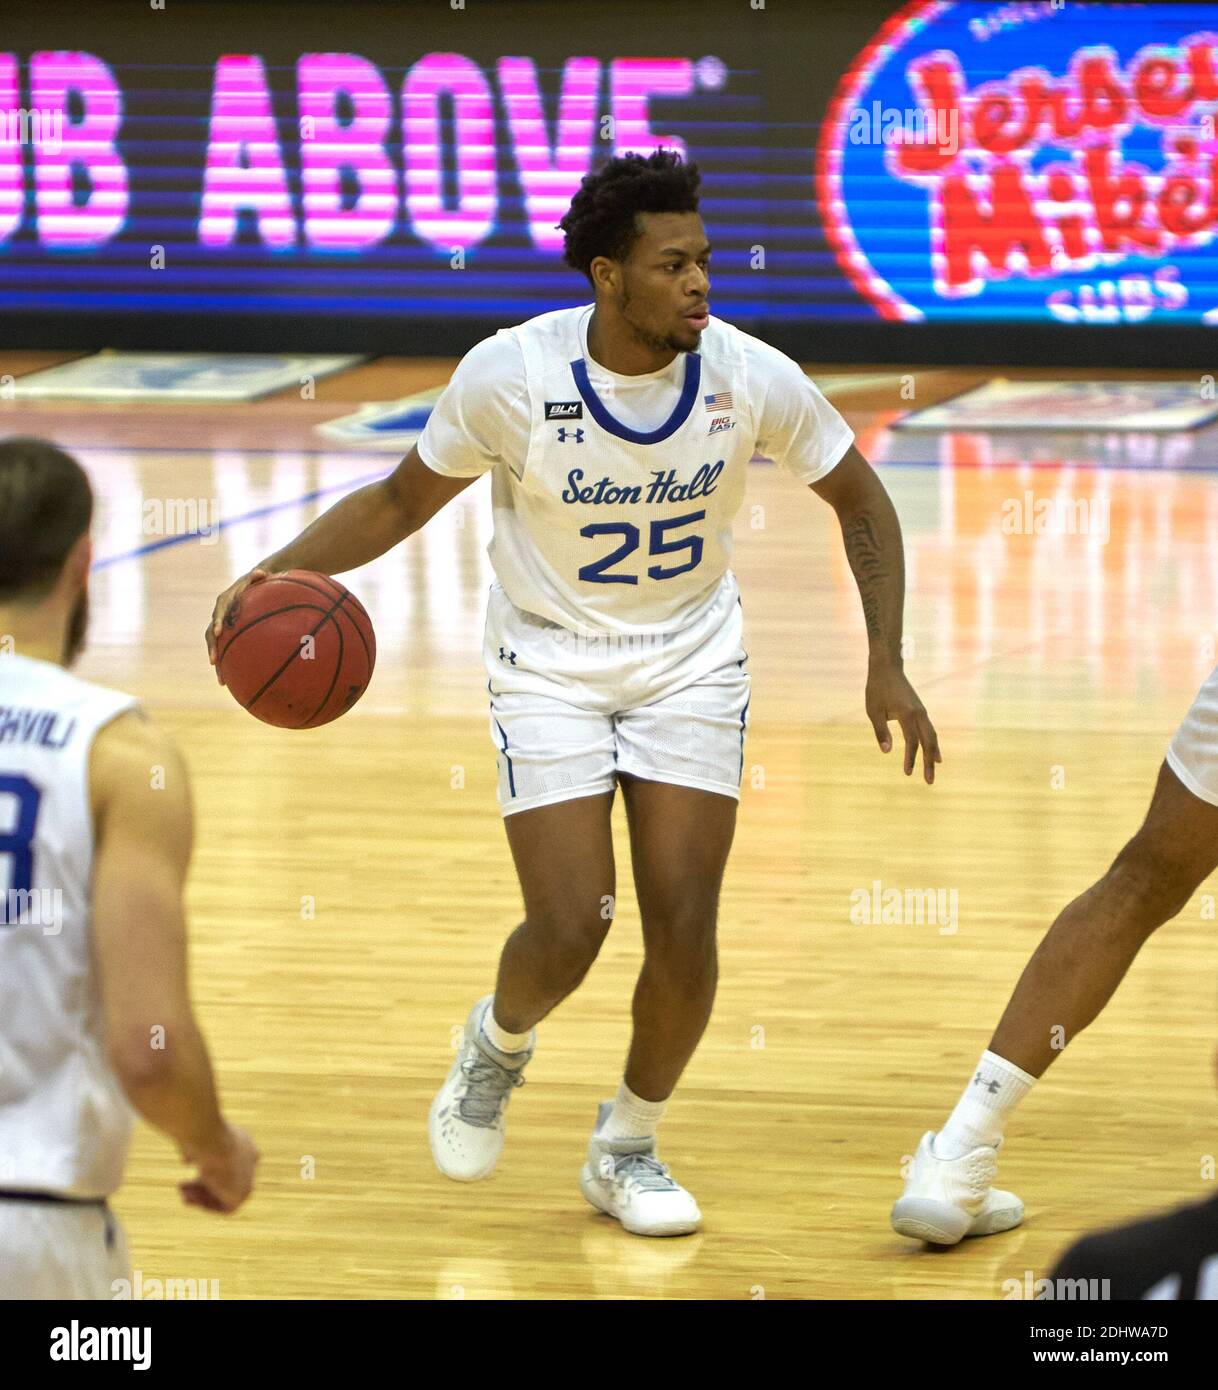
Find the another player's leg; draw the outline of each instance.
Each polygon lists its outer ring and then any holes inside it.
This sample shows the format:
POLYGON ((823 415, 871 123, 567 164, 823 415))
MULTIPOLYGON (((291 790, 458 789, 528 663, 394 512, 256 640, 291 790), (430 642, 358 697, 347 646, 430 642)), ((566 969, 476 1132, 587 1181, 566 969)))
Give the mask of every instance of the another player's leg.
POLYGON ((524 897, 525 918, 506 941, 501 954, 495 993, 478 1000, 468 1016, 463 1041, 448 1077, 430 1108, 429 1134, 433 1155, 442 1172, 458 1180, 473 1181, 491 1174, 503 1147, 506 1104, 534 1050, 536 1024, 578 986, 598 953, 612 921, 615 870, 610 819, 613 791, 523 810, 506 816, 505 826, 524 897))
POLYGON ((716 919, 720 887, 734 832, 737 804, 733 797, 695 788, 642 779, 623 773, 621 778, 629 822, 636 889, 642 918, 645 958, 633 998, 633 1034, 624 1075, 616 1099, 601 1104, 580 1185, 589 1201, 638 1235, 675 1235, 696 1231, 701 1219, 695 1200, 671 1176, 656 1154, 656 1129, 670 1097, 709 1021, 717 983, 716 919))
POLYGON ((891 1223, 900 1234, 938 1244, 954 1244, 966 1235, 991 1234, 1019 1224, 1023 1207, 1017 1198, 992 1188, 1003 1130, 1015 1107, 1064 1046, 1093 1021, 1113 994, 1147 937, 1181 910, 1201 882, 1218 866, 1218 806, 1191 793, 1166 763, 1161 768, 1152 802, 1142 827, 1118 855, 1105 876, 1063 909, 1027 964, 988 1047, 942 1131, 922 1136, 902 1196, 894 1205, 891 1223))

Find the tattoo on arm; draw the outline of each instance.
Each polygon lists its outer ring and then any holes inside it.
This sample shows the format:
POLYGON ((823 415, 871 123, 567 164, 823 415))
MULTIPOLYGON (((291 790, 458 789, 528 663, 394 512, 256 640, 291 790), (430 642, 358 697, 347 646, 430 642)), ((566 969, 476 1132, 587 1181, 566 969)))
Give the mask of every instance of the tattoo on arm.
POLYGON ((890 584, 892 573, 881 548, 874 518, 870 512, 862 511, 846 519, 842 529, 846 553, 859 590, 869 641, 882 636, 881 615, 884 595, 890 584))

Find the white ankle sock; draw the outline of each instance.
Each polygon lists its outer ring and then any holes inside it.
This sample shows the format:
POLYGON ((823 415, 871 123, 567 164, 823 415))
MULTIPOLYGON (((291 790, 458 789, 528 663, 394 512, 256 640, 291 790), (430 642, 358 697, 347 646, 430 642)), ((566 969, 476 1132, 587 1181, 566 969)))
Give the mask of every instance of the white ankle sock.
POLYGON ((647 1138, 653 1137, 666 1108, 667 1101, 651 1102, 644 1100, 633 1093, 623 1080, 620 1085, 613 1108, 600 1135, 601 1138, 616 1139, 647 1138))
POLYGON ((500 1027, 494 1019, 494 1006, 492 1000, 492 1005, 485 1011, 482 1021, 482 1030, 488 1041, 498 1050, 505 1053, 521 1052, 527 1049, 531 1030, 522 1034, 510 1033, 500 1027))
POLYGON ((1001 1138, 1005 1123, 1019 1102, 1037 1079, 1000 1056, 987 1050, 982 1055, 979 1064, 947 1122, 934 1139, 931 1150, 937 1158, 952 1159, 983 1145, 996 1146, 1001 1138))

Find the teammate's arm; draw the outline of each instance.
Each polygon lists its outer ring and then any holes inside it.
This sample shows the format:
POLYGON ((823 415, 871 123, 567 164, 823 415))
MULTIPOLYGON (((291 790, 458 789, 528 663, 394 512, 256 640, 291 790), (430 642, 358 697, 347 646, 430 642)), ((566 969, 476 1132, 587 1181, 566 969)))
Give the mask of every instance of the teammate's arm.
POLYGON ((441 474, 424 464, 415 445, 394 471, 385 478, 358 489, 336 503, 290 543, 266 559, 224 591, 216 601, 206 635, 210 661, 215 666, 217 642, 227 608, 250 583, 290 569, 306 569, 334 576, 371 562, 427 523, 443 506, 476 480, 475 476, 458 477, 441 474))
POLYGON ((134 1109, 176 1143, 184 1161, 198 1166, 197 1178, 179 1185, 185 1202, 212 1210, 233 1211, 250 1195, 258 1153, 248 1135, 223 1120, 205 1043, 194 1017, 188 993, 186 931, 182 898, 194 837, 186 768, 173 744, 140 715, 130 711, 102 729, 95 738, 90 757, 90 784, 95 833, 92 897, 92 939, 100 981, 104 1033, 109 1061, 134 1109))
POLYGON ((809 487, 836 510, 846 554, 859 591, 869 643, 869 664, 865 705, 881 749, 887 753, 892 747, 888 726, 890 719, 899 722, 905 737, 904 773, 911 775, 921 746, 925 781, 933 784, 935 763, 941 762, 936 733, 919 698, 904 673, 901 648, 904 596, 903 542, 897 513, 879 477, 853 445, 830 472, 809 487))

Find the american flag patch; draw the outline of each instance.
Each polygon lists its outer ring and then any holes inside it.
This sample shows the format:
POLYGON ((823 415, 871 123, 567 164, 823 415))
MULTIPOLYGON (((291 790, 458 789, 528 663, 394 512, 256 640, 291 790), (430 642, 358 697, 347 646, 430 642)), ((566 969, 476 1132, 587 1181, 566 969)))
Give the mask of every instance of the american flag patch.
POLYGON ((709 413, 715 413, 732 409, 732 395, 730 391, 704 395, 704 401, 706 409, 709 413))

